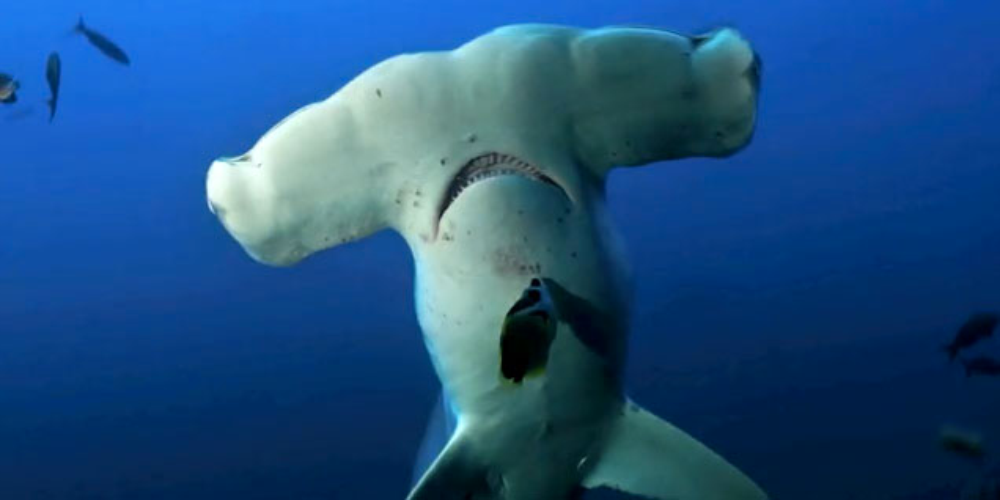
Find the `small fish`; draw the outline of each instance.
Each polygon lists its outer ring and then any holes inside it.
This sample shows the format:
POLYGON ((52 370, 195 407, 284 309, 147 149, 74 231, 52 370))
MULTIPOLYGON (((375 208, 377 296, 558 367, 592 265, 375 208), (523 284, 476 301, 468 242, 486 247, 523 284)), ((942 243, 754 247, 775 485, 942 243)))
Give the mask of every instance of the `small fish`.
POLYGON ((59 91, 61 76, 61 60, 58 52, 52 52, 48 57, 46 68, 46 77, 50 90, 50 98, 47 102, 50 112, 49 122, 51 122, 55 115, 58 103, 59 91))
POLYGON ((1000 376, 1000 361, 991 357, 985 356, 980 356, 969 359, 960 360, 965 368, 966 377, 971 377, 976 375, 989 376, 1000 376))
POLYGON ((76 32, 84 35, 91 44, 108 57, 124 65, 128 66, 130 62, 129 58, 121 48, 102 34, 87 27, 84 23, 82 16, 81 16, 74 30, 76 32))
POLYGON ((976 344, 980 341, 990 337, 1000 321, 1000 317, 996 313, 986 312, 981 312, 972 315, 959 330, 950 344, 944 346, 943 348, 948 354, 950 360, 954 360, 960 351, 976 344))
POLYGON ((939 432, 939 444, 945 450, 964 458, 975 460, 982 460, 986 454, 982 436, 977 433, 949 425, 944 425, 939 432))
POLYGON ((500 367, 503 378, 516 384, 520 384, 524 378, 540 374, 544 372, 548 359, 549 349, 556 335, 557 323, 553 302, 548 290, 539 278, 531 281, 530 285, 523 293, 519 300, 513 305, 504 318, 500 339, 500 367))
POLYGON ((20 85, 12 76, 2 73, 0 73, 0 103, 7 104, 12 104, 17 102, 17 91, 20 85))

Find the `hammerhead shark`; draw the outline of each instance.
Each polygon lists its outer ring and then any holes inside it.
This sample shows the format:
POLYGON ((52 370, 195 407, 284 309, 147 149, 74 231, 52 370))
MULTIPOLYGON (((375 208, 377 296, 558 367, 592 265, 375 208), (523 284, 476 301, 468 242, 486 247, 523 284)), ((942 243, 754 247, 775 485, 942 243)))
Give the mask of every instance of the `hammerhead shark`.
POLYGON ((768 497, 750 478, 691 436, 645 410, 626 396, 623 380, 632 296, 632 275, 605 201, 605 179, 611 169, 691 157, 725 158, 745 148, 754 134, 761 72, 760 58, 737 30, 725 28, 692 37, 653 28, 612 27, 592 29, 532 24, 500 27, 451 51, 402 54, 371 67, 326 99, 296 111, 264 134, 246 154, 214 160, 207 174, 208 207, 252 258, 273 266, 290 266, 313 254, 389 228, 403 236, 415 260, 417 318, 442 388, 445 412, 455 423, 409 493, 409 500, 487 499, 498 500, 576 499, 587 488, 605 487, 659 500, 756 500, 768 497))

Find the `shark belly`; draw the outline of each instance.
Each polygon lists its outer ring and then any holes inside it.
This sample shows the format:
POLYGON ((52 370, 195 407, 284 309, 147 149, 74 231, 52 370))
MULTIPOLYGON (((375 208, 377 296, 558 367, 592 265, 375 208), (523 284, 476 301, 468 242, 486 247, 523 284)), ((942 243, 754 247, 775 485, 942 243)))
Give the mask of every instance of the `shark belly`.
POLYGON ((561 498, 580 481, 578 469, 602 433, 602 427, 622 404, 622 352, 626 338, 628 273, 612 232, 591 211, 604 209, 600 198, 572 201, 550 187, 528 179, 511 176, 488 180, 473 186, 454 202, 455 209, 442 218, 437 240, 414 246, 417 273, 416 290, 418 317, 436 371, 457 414, 459 425, 474 428, 476 454, 504 479, 505 498, 561 498), (590 303, 600 305, 613 321, 589 335, 601 339, 590 343, 569 323, 560 320, 544 373, 514 385, 500 376, 500 335, 505 314, 532 279, 543 275, 590 303))

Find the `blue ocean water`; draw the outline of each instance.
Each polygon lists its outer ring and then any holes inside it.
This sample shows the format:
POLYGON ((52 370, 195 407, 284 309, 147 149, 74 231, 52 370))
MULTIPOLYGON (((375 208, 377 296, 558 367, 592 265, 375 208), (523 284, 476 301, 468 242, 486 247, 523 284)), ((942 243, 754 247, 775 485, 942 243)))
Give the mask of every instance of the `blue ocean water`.
MULTIPOLYGON (((403 498, 409 489, 410 468, 438 389, 414 316, 412 258, 401 238, 388 232, 316 256, 291 269, 256 265, 228 236, 205 206, 204 175, 212 158, 244 152, 269 127, 301 105, 324 98, 367 67, 399 52, 450 49, 501 24, 547 22, 585 26, 644 24, 692 32, 723 24, 738 26, 766 61, 758 130, 752 146, 728 160, 693 159, 614 172, 608 188, 613 217, 623 232, 637 280, 628 385, 633 398, 713 447, 759 482, 776 499, 952 499, 977 470, 937 447, 937 429, 947 422, 978 429, 994 448, 1000 445, 1000 379, 966 379, 939 349, 972 310, 1000 309, 1000 30, 1000 4, 994 1, 896 0, 502 2, 417 1, 48 1, 5 3, 0 19, 0 71, 19 77, 22 119, 8 120, 16 108, 0 109, 0 499, 292 499, 403 498), (134 63, 126 69, 68 33, 80 15, 127 50, 134 63), (53 123, 46 122, 44 60, 53 49, 63 56, 60 110, 53 123)), ((996 339, 982 351, 1000 353, 996 339)))

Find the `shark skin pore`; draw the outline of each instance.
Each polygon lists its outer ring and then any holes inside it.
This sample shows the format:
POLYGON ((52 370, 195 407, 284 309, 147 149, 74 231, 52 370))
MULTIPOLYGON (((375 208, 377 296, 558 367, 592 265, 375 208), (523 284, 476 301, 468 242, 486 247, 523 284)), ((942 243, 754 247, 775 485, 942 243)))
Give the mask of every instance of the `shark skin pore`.
POLYGON ((213 162, 206 180, 209 207, 250 256, 266 265, 291 266, 312 254, 389 228, 404 236, 415 261, 417 317, 443 391, 441 414, 451 418, 446 430, 431 432, 441 443, 425 442, 420 455, 435 458, 420 466, 410 499, 557 500, 575 498, 583 488, 608 487, 650 498, 678 500, 743 500, 768 498, 752 480, 696 440, 636 405, 624 395, 623 376, 632 298, 631 272, 606 207, 604 181, 610 169, 692 156, 727 158, 747 145, 754 134, 761 65, 750 45, 734 30, 725 29, 690 37, 655 29, 613 27, 589 30, 550 25, 516 25, 498 28, 452 51, 400 55, 373 66, 327 99, 300 109, 268 131, 247 154, 213 162), (505 322, 524 296, 545 292, 543 325, 558 321, 542 342, 527 332, 504 331, 510 325, 535 325, 530 321, 505 322), (501 374, 501 355, 525 355, 536 369, 512 383, 501 374), (508 354, 501 353, 501 331, 516 345, 508 354))

